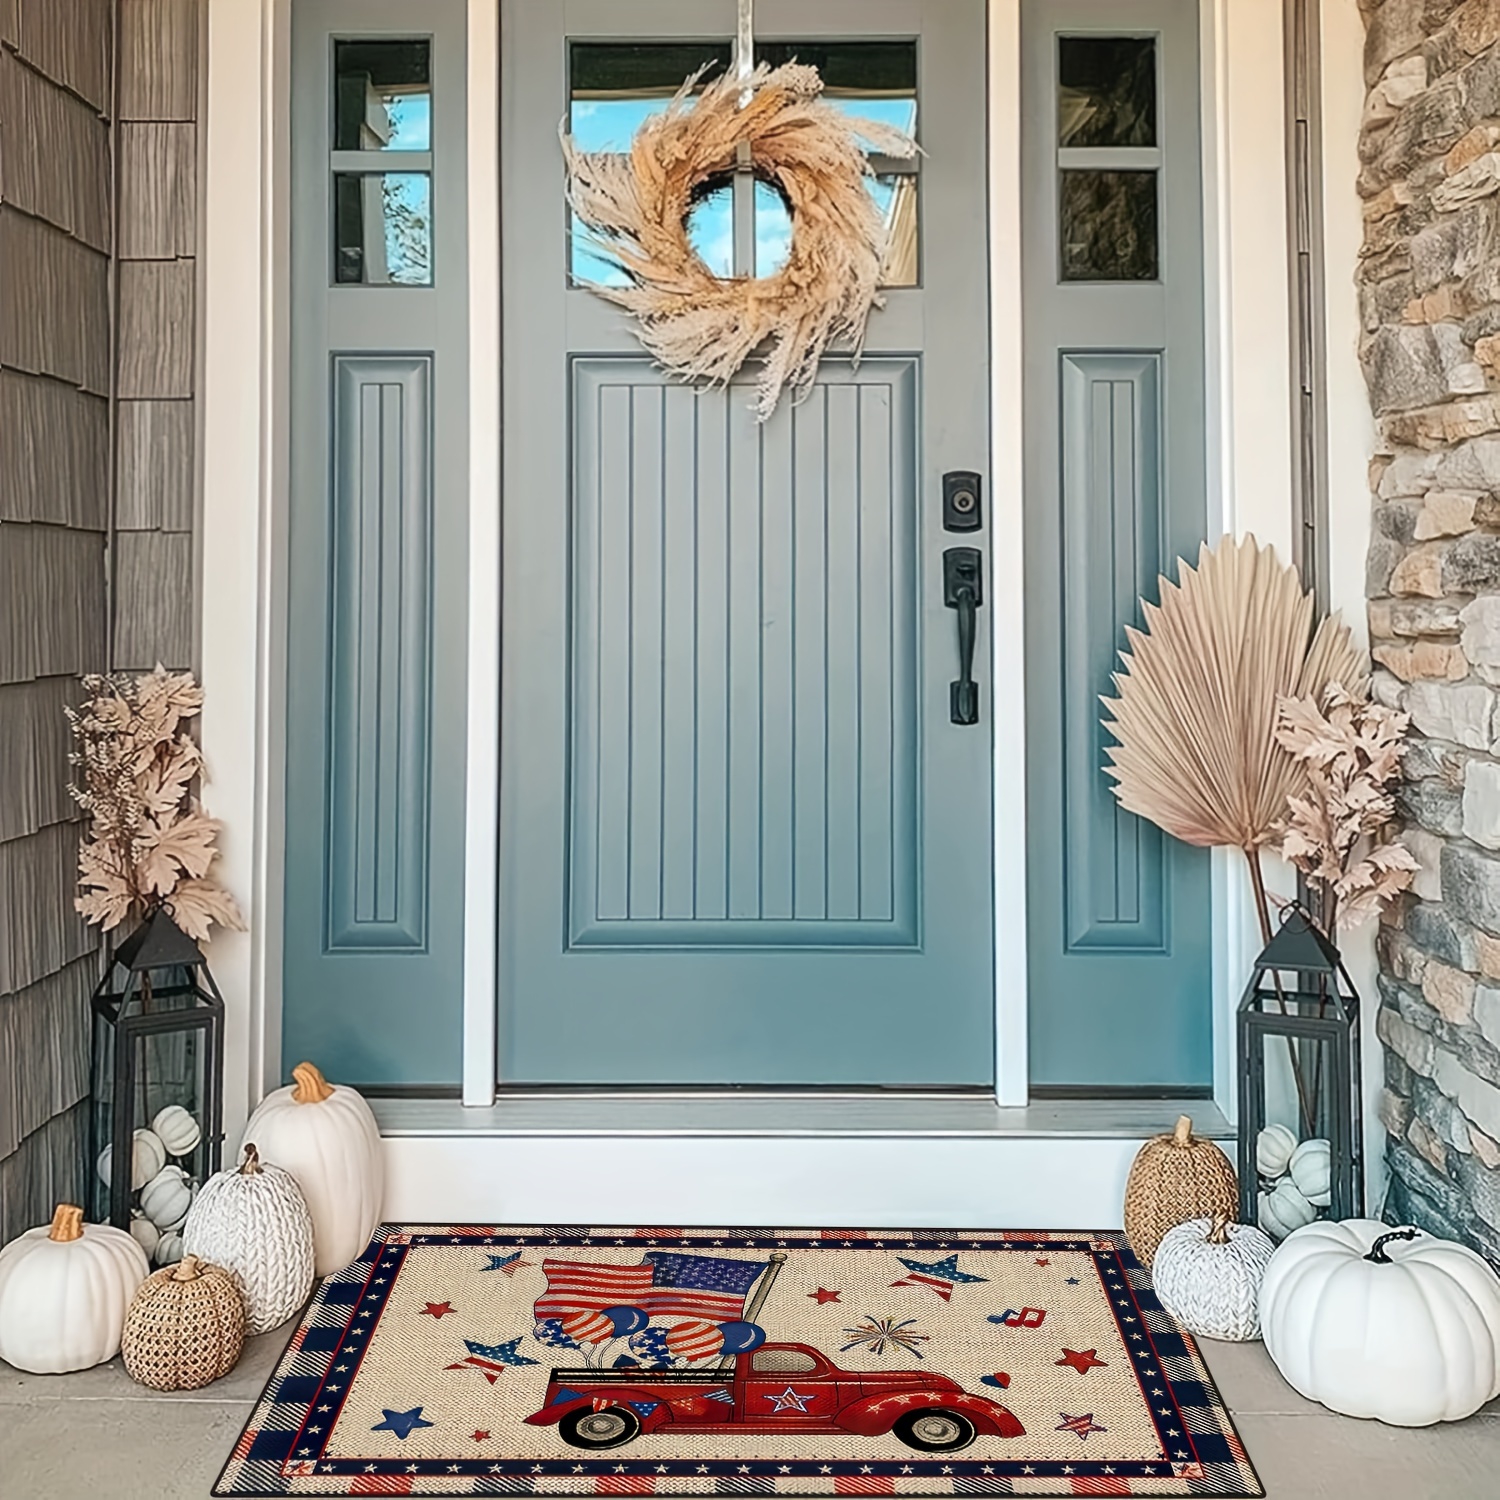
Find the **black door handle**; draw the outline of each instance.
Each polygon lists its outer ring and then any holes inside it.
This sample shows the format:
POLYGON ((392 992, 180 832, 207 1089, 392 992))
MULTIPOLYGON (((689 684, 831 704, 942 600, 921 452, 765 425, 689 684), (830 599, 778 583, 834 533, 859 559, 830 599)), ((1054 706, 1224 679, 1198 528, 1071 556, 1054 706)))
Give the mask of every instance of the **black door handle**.
POLYGON ((950 685, 950 721, 959 725, 973 725, 979 722, 979 693, 972 673, 977 623, 976 612, 982 601, 982 558, 979 549, 968 547, 953 547, 943 552, 944 603, 957 612, 959 659, 959 678, 950 685))

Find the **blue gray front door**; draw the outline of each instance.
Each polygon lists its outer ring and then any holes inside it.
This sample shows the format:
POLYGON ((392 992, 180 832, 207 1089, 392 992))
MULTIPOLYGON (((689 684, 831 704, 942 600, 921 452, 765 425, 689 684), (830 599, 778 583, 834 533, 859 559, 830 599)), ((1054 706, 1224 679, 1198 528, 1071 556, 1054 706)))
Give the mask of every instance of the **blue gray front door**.
POLYGON ((1139 623, 1138 598, 1156 598, 1158 573, 1174 573, 1177 556, 1194 557, 1205 526, 1203 314, 1196 0, 1024 0, 1022 114, 1026 391, 1025 510, 1031 1083, 1076 1088, 1205 1088, 1210 1082, 1210 920, 1208 859, 1118 808, 1102 771, 1106 743, 1099 698, 1109 692, 1126 623, 1139 623))
MULTIPOLYGON (((725 62, 735 6, 698 0, 541 0, 502 8, 502 205, 506 355, 499 1072, 503 1083, 984 1086, 993 1080, 991 703, 970 726, 950 722, 950 684, 958 674, 958 611, 944 606, 944 548, 988 545, 988 531, 956 536, 942 529, 943 472, 984 469, 988 452, 984 0, 759 0, 755 22, 765 55, 819 62, 835 103, 914 121, 926 153, 917 172, 875 184, 901 242, 861 360, 828 358, 808 399, 756 425, 749 384, 696 393, 652 368, 624 315, 569 279, 608 273, 587 252, 569 252, 556 128, 566 115, 585 144, 625 146, 631 127, 701 62, 725 62)), ((773 188, 756 191, 755 254, 764 273, 787 224, 773 188)), ((731 186, 704 207, 699 244, 710 259, 735 242, 731 186)), ((979 609, 978 661, 989 653, 985 609, 979 609)))

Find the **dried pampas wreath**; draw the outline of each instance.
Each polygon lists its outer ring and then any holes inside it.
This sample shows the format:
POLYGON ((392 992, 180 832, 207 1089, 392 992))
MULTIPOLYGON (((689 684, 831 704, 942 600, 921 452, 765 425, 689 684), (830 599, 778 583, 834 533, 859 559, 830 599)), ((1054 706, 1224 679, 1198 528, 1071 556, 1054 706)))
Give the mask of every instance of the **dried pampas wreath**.
POLYGON ((699 88, 701 73, 690 77, 664 110, 643 122, 628 153, 583 153, 563 131, 570 203, 598 249, 627 273, 628 287, 590 284, 592 291, 634 314, 642 343, 663 368, 689 381, 726 384, 764 340, 771 346, 757 381, 755 409, 762 422, 772 414, 785 387, 799 397, 809 389, 822 354, 836 341, 845 340, 858 356, 869 312, 881 302, 878 289, 886 242, 885 223, 865 184, 870 171, 862 141, 887 156, 912 157, 918 148, 906 134, 873 121, 850 119, 820 97, 823 83, 815 67, 791 63, 773 68, 762 65, 746 78, 729 72, 699 88), (791 249, 783 266, 769 277, 720 279, 711 272, 690 244, 686 220, 702 187, 747 164, 785 196, 792 219, 791 249))

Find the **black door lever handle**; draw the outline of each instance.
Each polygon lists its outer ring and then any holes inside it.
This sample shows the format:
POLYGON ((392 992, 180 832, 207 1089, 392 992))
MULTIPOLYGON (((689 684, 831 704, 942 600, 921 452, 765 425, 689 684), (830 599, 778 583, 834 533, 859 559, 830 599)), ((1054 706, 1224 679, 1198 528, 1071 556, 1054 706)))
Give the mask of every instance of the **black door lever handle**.
POLYGON ((944 550, 943 558, 944 603, 957 612, 959 660, 959 678, 950 685, 950 721, 958 725, 973 725, 979 723, 979 692, 972 672, 977 628, 977 610, 982 604, 982 555, 977 548, 955 547, 944 550))

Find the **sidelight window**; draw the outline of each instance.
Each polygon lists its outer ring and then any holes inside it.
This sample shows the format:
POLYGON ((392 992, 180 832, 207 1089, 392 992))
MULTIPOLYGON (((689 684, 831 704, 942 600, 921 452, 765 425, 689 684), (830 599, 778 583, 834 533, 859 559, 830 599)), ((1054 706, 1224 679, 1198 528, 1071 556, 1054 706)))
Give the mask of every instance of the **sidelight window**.
POLYGON ((1057 63, 1057 134, 1060 277, 1063 282, 1156 281, 1160 276, 1159 206, 1161 151, 1158 136, 1158 50, 1156 38, 1095 34, 1058 37, 1057 63))

